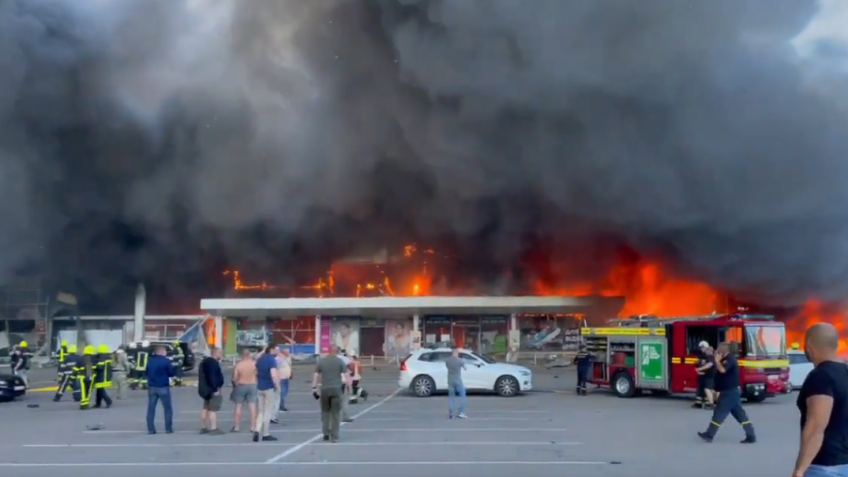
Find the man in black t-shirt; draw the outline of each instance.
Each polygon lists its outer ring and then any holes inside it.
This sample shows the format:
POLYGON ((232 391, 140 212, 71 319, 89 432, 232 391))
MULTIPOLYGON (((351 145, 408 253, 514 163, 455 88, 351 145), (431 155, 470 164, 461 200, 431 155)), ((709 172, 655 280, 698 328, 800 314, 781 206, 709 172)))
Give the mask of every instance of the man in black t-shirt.
POLYGON ((721 343, 714 355, 716 372, 714 385, 714 389, 718 397, 711 421, 706 431, 697 433, 704 441, 711 442, 728 415, 732 415, 742 426, 746 436, 742 443, 754 443, 756 439, 753 427, 741 403, 741 395, 738 363, 736 355, 732 353, 729 343, 721 343))
POLYGON ((819 323, 807 329, 805 340, 805 355, 816 366, 807 376, 798 397, 797 404, 801 414, 801 435, 800 448, 792 477, 848 476, 848 365, 835 359, 839 340, 838 331, 831 324, 819 323))

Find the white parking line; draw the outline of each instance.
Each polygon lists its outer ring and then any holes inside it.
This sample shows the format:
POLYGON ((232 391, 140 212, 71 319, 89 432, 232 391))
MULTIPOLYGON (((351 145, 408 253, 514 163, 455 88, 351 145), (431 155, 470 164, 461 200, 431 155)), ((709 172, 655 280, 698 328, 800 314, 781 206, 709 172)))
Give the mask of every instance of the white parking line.
MULTIPOLYGON (((421 410, 414 410, 394 409, 395 405, 393 403, 390 408, 376 411, 370 414, 395 414, 428 416, 445 414, 445 406, 437 407, 435 406, 431 409, 421 410)), ((475 407, 472 413, 476 415, 483 414, 553 414, 552 411, 526 410, 500 410, 496 409, 488 410, 479 410, 475 407)), ((283 420, 287 414, 309 414, 311 415, 320 414, 320 410, 294 410, 279 413, 283 420)), ((181 411, 181 413, 199 414, 199 411, 181 411)), ((196 419, 191 420, 196 422, 196 419)))
MULTIPOLYGON (((561 432, 567 430, 564 428, 466 428, 461 427, 441 428, 409 428, 405 427, 393 428, 364 428, 352 427, 344 432, 363 433, 373 432, 377 433, 398 432, 505 432, 509 431, 514 432, 561 432)), ((134 430, 101 430, 97 431, 84 431, 83 434, 146 434, 146 431, 134 430)), ((273 434, 296 433, 311 433, 320 432, 320 429, 282 429, 270 431, 273 434)), ((198 434, 198 431, 177 431, 174 433, 183 434, 198 434)))
MULTIPOLYGON (((266 463, 276 463, 292 454, 313 443, 323 438, 323 433, 319 433, 300 444, 277 455, 266 461, 266 463)), ((365 409, 352 417, 354 420, 381 406, 396 396, 403 388, 399 388, 380 401, 365 409)))
MULTIPOLYGON (((499 441, 471 442, 462 441, 456 442, 445 441, 433 442, 339 442, 328 445, 323 443, 313 442, 306 445, 313 446, 326 446, 330 448, 340 446, 393 446, 397 447, 434 446, 558 446, 578 446, 583 444, 578 442, 557 442, 551 441, 529 442, 503 442, 499 441)), ((294 447, 304 445, 300 442, 282 443, 278 442, 268 443, 254 443, 186 443, 164 444, 42 444, 33 444, 21 445, 22 448, 131 448, 137 447, 142 448, 202 447, 262 446, 289 446, 294 447)))
POLYGON ((599 461, 490 461, 395 461, 351 461, 280 462, 147 462, 83 463, 79 462, 67 463, 0 463, 0 467, 44 468, 63 467, 85 467, 89 468, 106 467, 177 467, 244 466, 285 466, 289 467, 304 466, 402 466, 406 467, 411 465, 418 466, 502 466, 506 465, 525 466, 592 466, 609 465, 611 462, 599 461))

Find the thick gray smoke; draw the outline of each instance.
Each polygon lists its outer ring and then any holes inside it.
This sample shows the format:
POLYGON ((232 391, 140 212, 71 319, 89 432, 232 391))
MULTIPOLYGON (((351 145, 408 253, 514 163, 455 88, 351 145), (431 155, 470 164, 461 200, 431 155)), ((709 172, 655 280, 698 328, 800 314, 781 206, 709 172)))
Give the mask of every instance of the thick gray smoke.
MULTIPOLYGON (((369 246, 397 245, 411 239, 444 241, 460 253, 503 267, 519 259, 531 238, 550 237, 568 245, 610 236, 645 253, 661 253, 679 272, 755 298, 791 304, 812 296, 833 300, 848 295, 848 140, 843 85, 831 79, 825 89, 810 81, 788 41, 802 30, 817 9, 814 0, 714 0, 709 2, 649 0, 249 0, 0 0, 0 211, 2 215, 0 273, 6 277, 36 260, 58 276, 108 283, 127 277, 180 282, 232 264, 291 270, 310 264, 323 271, 329 259, 369 246)), ((548 257, 554 261, 578 249, 568 246, 548 257)))

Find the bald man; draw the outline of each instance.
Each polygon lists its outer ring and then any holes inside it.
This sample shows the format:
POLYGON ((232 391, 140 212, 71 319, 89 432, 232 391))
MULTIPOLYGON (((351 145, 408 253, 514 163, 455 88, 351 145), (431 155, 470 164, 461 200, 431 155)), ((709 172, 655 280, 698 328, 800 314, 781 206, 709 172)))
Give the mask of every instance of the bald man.
POLYGON ((836 358, 839 336, 835 327, 826 323, 820 323, 812 326, 806 331, 804 352, 815 367, 806 378, 798 397, 797 404, 801 414, 801 432, 800 447, 792 477, 820 477, 825 476, 848 477, 848 366, 836 358))

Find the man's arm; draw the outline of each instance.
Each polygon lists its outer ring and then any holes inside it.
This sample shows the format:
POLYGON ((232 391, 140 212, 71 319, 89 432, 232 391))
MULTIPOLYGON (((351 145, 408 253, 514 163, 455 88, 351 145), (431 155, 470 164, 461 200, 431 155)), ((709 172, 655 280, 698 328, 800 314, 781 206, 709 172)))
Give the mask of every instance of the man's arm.
POLYGON ((272 378, 272 382, 276 391, 280 390, 279 385, 280 387, 280 377, 279 370, 275 367, 270 369, 270 373, 272 378))
POLYGON ((712 366, 713 368, 713 363, 709 361, 706 361, 704 365, 695 369, 699 372, 702 372, 711 368, 712 366))
POLYGON ((319 381, 322 370, 321 369, 320 363, 316 365, 316 367, 314 373, 313 372, 312 387, 313 389, 317 388, 318 382, 319 381))
POLYGON ((810 376, 814 379, 808 379, 805 385, 810 390, 806 400, 807 410, 806 421, 801 433, 800 446, 793 475, 802 476, 820 450, 823 443, 824 433, 831 416, 834 400, 834 394, 833 383, 829 376, 810 376))
POLYGON ((729 367, 725 367, 724 363, 722 363, 722 359, 726 356, 722 355, 717 355, 714 361, 716 365, 716 370, 721 373, 726 373, 728 369, 732 369, 735 364, 735 360, 730 361, 729 367))

